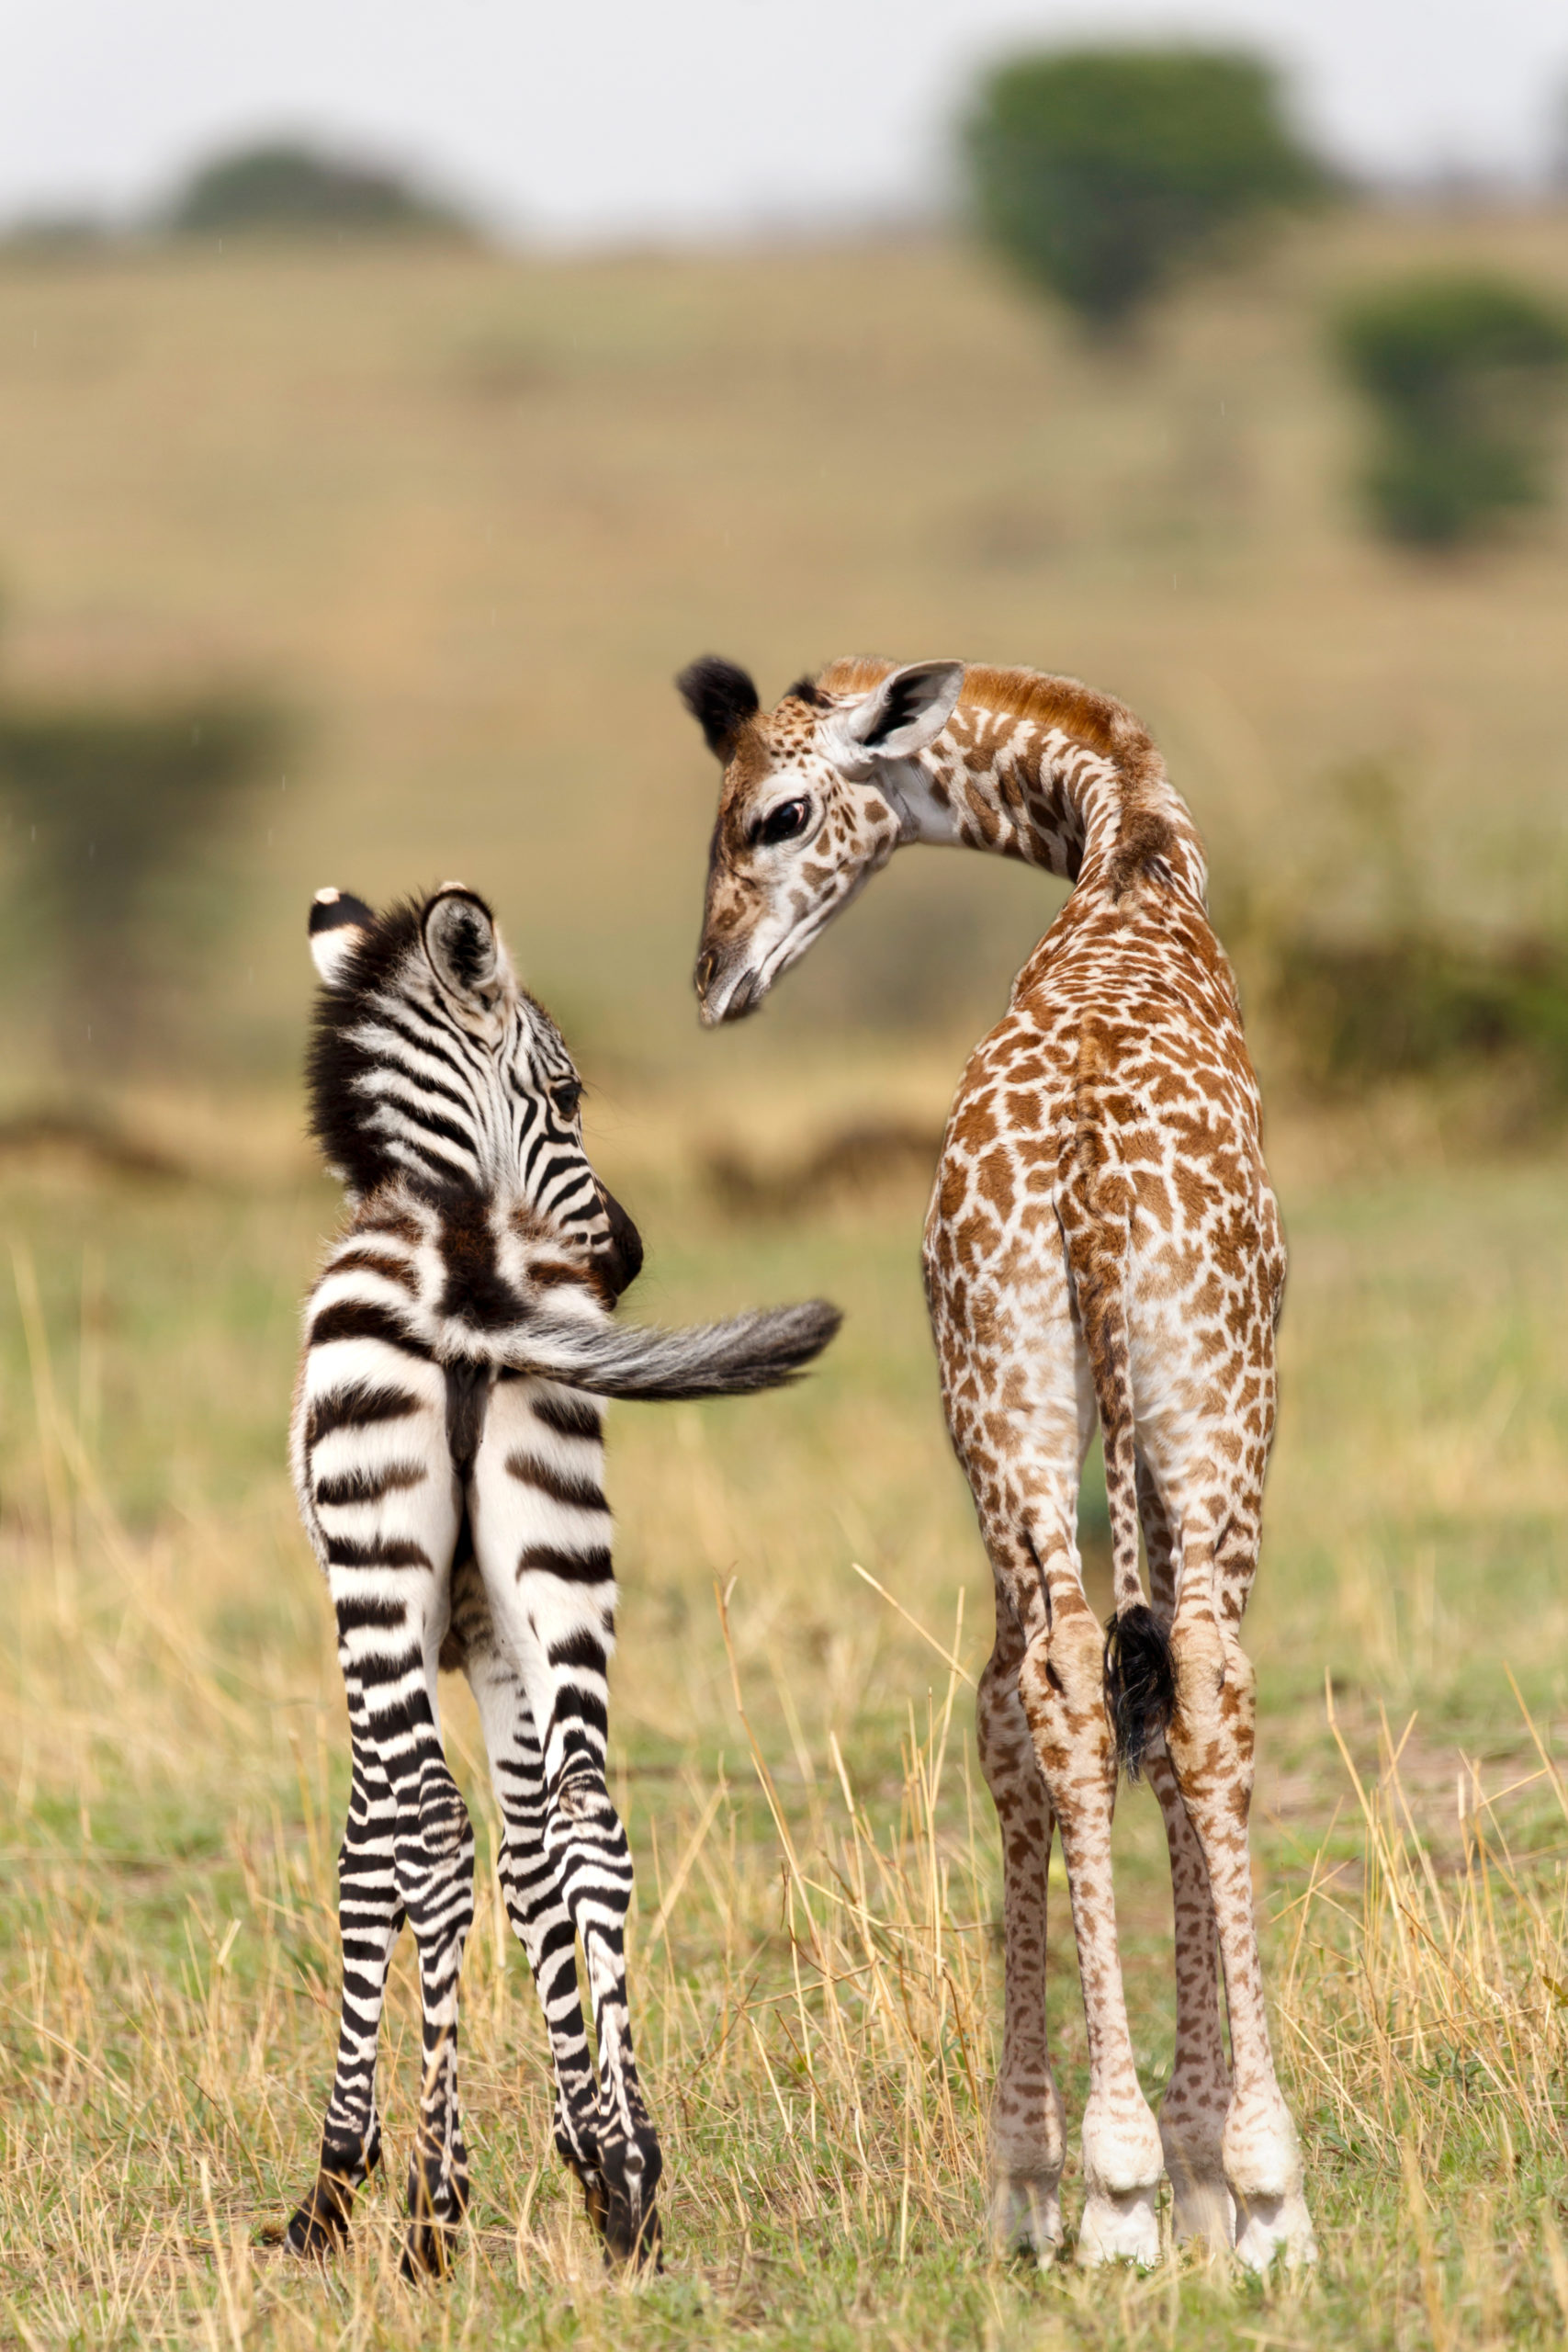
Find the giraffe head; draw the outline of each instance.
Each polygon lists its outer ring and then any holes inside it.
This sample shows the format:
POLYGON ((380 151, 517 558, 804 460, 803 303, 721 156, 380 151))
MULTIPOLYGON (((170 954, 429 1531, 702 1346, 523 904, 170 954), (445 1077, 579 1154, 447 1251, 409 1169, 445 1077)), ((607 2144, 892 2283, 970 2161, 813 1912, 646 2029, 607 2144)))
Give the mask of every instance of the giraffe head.
POLYGON ((769 989, 912 831, 899 781, 908 763, 940 736, 957 704, 965 671, 962 662, 934 661, 897 667, 875 662, 834 663, 818 681, 803 677, 765 714, 750 677, 735 664, 710 655, 689 665, 676 684, 724 769, 695 978, 702 1022, 711 1027, 755 1011, 769 989))

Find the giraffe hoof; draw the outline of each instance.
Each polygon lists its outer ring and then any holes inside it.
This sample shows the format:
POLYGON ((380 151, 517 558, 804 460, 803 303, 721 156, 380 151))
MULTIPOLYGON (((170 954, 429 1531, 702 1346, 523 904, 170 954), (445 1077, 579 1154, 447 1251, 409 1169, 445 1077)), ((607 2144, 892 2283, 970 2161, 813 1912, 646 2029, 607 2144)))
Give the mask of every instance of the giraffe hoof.
POLYGON ((1162 2259, 1156 2183, 1122 2192, 1091 2188, 1087 2197, 1077 2241, 1077 2261, 1085 2267, 1114 2260, 1129 2260, 1150 2269, 1162 2259))
POLYGON ((1228 2252, 1234 2245, 1236 2226, 1235 2199, 1225 2178, 1217 2137, 1182 2139, 1162 2123, 1162 2141, 1173 2197, 1173 2235, 1177 2242, 1207 2245, 1212 2253, 1228 2252))
POLYGON ((1224 2181, 1191 2180, 1177 2185, 1173 2177, 1173 2235, 1179 2243, 1206 2245, 1213 2253, 1228 2252, 1235 2241, 1235 2203, 1224 2181))
POLYGON ((1063 2238, 1058 2169, 1034 2174, 1011 2173, 998 2177, 993 2185, 989 2221, 991 2243, 998 2258, 1005 2260, 1033 2260, 1045 2266, 1057 2253, 1063 2238))
POLYGON ((1317 2260, 1317 2250, 1310 2215, 1301 2190, 1293 2190, 1279 2197, 1237 2198, 1235 2250, 1238 2260, 1247 2269, 1259 2274, 1267 2272, 1280 2256, 1289 2270, 1309 2266, 1317 2260))

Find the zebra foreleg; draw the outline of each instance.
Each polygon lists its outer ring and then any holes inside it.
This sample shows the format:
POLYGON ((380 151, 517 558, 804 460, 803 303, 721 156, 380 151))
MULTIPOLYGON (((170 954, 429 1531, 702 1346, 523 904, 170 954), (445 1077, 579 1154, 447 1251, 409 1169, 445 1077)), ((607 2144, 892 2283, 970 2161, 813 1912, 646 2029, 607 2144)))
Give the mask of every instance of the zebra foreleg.
POLYGON ((317 2177, 288 2223, 285 2242, 297 2255, 320 2259, 340 2248, 346 2238, 355 2196, 380 2160, 381 2136, 375 2086, 378 2030, 390 1956, 405 1914, 396 1886, 394 1847, 395 1799, 367 1737, 364 1699, 356 1680, 346 1675, 354 1772, 347 1821, 339 1858, 339 1914, 343 1977, 339 2044, 335 2077, 326 2112, 317 2177))

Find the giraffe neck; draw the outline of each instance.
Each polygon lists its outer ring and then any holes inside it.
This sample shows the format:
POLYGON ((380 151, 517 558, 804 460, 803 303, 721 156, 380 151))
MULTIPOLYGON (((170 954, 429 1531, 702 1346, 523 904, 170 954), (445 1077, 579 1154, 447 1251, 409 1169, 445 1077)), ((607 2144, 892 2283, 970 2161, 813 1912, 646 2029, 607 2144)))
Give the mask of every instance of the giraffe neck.
POLYGON ((973 698, 966 684, 964 698, 934 745, 900 764, 897 782, 902 841, 976 848, 1027 863, 1074 881, 1083 892, 1103 888, 1118 894, 1137 871, 1161 874, 1203 903, 1207 872, 1197 830, 1150 740, 1121 707, 1077 688, 1089 708, 1077 713, 1065 695, 1062 707, 1041 716, 1016 713, 973 698))

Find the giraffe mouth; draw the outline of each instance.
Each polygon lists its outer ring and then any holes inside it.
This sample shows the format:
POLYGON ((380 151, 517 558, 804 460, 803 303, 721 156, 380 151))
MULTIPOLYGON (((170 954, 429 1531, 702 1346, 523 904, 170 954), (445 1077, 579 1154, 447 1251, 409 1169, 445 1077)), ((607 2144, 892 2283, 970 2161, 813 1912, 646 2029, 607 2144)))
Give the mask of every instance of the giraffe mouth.
POLYGON ((711 978, 705 986, 699 979, 699 1017, 703 1027, 715 1028, 739 1020, 757 1009, 766 990, 756 969, 746 969, 728 985, 721 977, 716 988, 711 978))
POLYGON ((835 904, 814 907, 753 963, 724 966, 717 950, 705 948, 698 960, 695 977, 701 1024, 709 1028, 726 1025, 755 1012, 780 977, 808 949, 837 910, 835 904))

